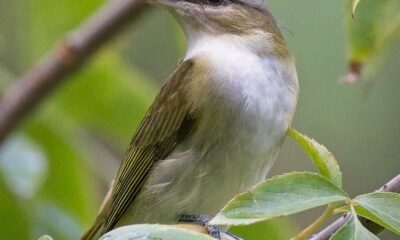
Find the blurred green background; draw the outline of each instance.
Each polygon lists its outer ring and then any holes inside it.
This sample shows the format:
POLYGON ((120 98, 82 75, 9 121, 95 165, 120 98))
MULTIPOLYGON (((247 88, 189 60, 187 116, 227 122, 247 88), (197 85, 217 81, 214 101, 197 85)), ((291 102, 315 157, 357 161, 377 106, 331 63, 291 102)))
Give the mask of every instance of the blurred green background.
MULTIPOLYGON (((43 234, 50 234, 56 239, 77 239, 83 231, 93 220, 110 181, 114 176, 121 157, 135 129, 162 82, 172 70, 185 51, 184 38, 178 26, 167 13, 154 8, 99 52, 83 69, 45 100, 39 108, 0 149, 0 239, 36 239, 43 234)), ((338 83, 338 79, 347 72, 347 48, 346 15, 348 10, 348 1, 316 0, 268 0, 270 5, 284 32, 287 40, 297 60, 301 91, 294 127, 323 143, 336 155, 344 174, 344 187, 353 195, 374 191, 400 171, 400 87, 398 63, 400 59, 400 45, 391 49, 392 56, 374 76, 375 84, 365 92, 365 84, 345 85, 338 83)), ((61 38, 78 25, 105 2, 98 0, 0 0, 0 94, 61 38)), ((320 210, 305 214, 234 231, 250 239, 287 239, 298 230, 310 223, 320 210)), ((288 138, 271 175, 292 171, 313 170, 303 153, 288 138)), ((387 233, 382 235, 380 239, 398 239, 387 233)))

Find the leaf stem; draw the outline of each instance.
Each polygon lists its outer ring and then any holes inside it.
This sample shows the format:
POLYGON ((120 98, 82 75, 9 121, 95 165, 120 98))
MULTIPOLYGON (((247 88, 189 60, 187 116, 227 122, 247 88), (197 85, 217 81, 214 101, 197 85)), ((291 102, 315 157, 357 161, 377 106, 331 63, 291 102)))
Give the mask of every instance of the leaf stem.
POLYGON ((313 234, 318 228, 320 228, 323 223, 331 216, 338 205, 338 203, 332 203, 334 204, 330 204, 318 219, 317 219, 310 225, 298 234, 291 239, 292 240, 303 240, 307 238, 313 234))

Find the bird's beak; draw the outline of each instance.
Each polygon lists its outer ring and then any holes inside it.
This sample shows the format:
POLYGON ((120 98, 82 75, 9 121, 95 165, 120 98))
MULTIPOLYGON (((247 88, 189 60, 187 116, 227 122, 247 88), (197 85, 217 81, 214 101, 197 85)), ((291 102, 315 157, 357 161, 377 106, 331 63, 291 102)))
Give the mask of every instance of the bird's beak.
POLYGON ((147 2, 151 4, 157 5, 162 7, 171 8, 176 8, 178 4, 181 0, 144 0, 147 2))

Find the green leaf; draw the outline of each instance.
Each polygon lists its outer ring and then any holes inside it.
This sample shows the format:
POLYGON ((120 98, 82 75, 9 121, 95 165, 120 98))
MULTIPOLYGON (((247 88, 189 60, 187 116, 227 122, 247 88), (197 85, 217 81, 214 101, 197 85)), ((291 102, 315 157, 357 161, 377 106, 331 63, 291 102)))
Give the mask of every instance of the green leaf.
POLYGON ((297 143, 311 159, 313 163, 323 176, 329 179, 333 182, 340 187, 342 186, 342 174, 339 166, 335 158, 331 152, 324 146, 320 144, 314 140, 302 134, 295 129, 291 128, 288 133, 297 143))
POLYGON ((360 222, 355 214, 353 214, 353 215, 342 228, 341 228, 329 239, 332 240, 379 240, 376 236, 367 230, 360 222))
POLYGON ((315 173, 295 173, 297 172, 283 175, 269 179, 265 182, 258 184, 250 191, 236 197, 227 204, 222 210, 210 223, 214 225, 245 225, 282 216, 294 214, 305 210, 348 199, 347 194, 334 184, 325 178, 315 173))
POLYGON ((360 2, 360 0, 353 0, 352 5, 352 13, 353 17, 355 13, 357 7, 360 2))
POLYGON ((133 66, 128 66, 123 62, 121 58, 112 51, 102 51, 91 64, 68 84, 60 90, 55 98, 56 108, 62 110, 76 122, 98 136, 102 136, 104 141, 109 142, 116 142, 120 146, 125 146, 130 140, 135 129, 139 124, 152 100, 156 94, 156 88, 151 80, 139 71, 133 66), (84 95, 85 101, 81 101, 84 95))
POLYGON ((21 206, 14 193, 10 191, 8 187, 5 182, 1 172, 0 173, 0 215, 4 219, 0 225, 0 239, 29 239, 30 233, 31 222, 29 220, 29 216, 26 211, 25 206, 21 206))
POLYGON ((142 225, 133 225, 119 228, 108 233, 101 237, 100 240, 133 240, 188 240, 186 239, 195 240, 216 240, 207 235, 183 229, 164 225, 150 225, 144 224, 142 225))
POLYGON ((37 195, 43 200, 50 201, 56 204, 73 215, 85 220, 89 222, 95 211, 93 204, 90 200, 95 191, 89 177, 87 167, 84 161, 83 142, 79 136, 78 127, 73 123, 69 117, 65 115, 57 109, 45 105, 44 110, 40 115, 26 124, 25 131, 31 139, 35 140, 36 144, 40 145, 48 160, 48 171, 47 180, 37 195))
MULTIPOLYGON (((98 190, 94 186, 97 175, 88 170, 88 159, 93 158, 95 163, 99 163, 100 146, 92 144, 90 136, 95 136, 114 147, 124 146, 128 143, 134 129, 142 117, 154 93, 151 82, 133 68, 125 66, 118 56, 108 51, 103 51, 87 67, 82 73, 76 76, 74 80, 58 91, 57 95, 53 96, 51 100, 44 103, 41 109, 36 115, 26 126, 26 132, 37 144, 42 146, 44 153, 49 160, 49 177, 39 195, 44 200, 54 202, 59 208, 85 222, 91 222, 97 210, 96 204, 92 204, 98 190)), ((47 232, 57 238, 58 231, 47 232)), ((119 152, 119 148, 115 149, 119 152)))
POLYGON ((400 1, 396 0, 377 1, 375 0, 363 0, 362 6, 357 4, 361 1, 349 0, 348 2, 354 10, 357 6, 357 14, 354 18, 350 13, 347 18, 347 23, 349 35, 349 58, 350 72, 344 80, 350 82, 357 80, 360 74, 364 74, 368 78, 376 76, 380 68, 387 68, 385 60, 390 57, 393 48, 400 38, 399 34, 400 30, 400 1))
POLYGON ((35 144, 29 139, 21 135, 17 135, 9 139, 0 149, 0 171, 4 177, 10 191, 14 193, 20 200, 29 200, 35 197, 38 190, 42 185, 47 175, 48 165, 46 156, 43 153, 40 147, 35 144))
POLYGON ((348 206, 344 206, 339 208, 334 209, 334 214, 340 214, 345 213, 351 211, 350 206, 346 205, 348 206))
POLYGON ((394 193, 372 193, 355 197, 354 202, 358 204, 355 208, 358 214, 377 223, 382 226, 400 235, 400 194, 394 193))
POLYGON ((40 237, 39 240, 53 240, 53 238, 47 235, 40 237))
POLYGON ((374 51, 378 50, 380 44, 384 42, 385 38, 389 37, 394 33, 396 28, 395 26, 399 24, 399 16, 400 4, 398 0, 377 1, 375 0, 364 0, 362 9, 360 6, 356 19, 348 18, 348 22, 350 37, 350 57, 354 60, 363 61, 370 57, 374 54, 374 51))
POLYGON ((229 228, 229 232, 238 236, 246 240, 276 240, 289 239, 299 231, 300 229, 297 228, 296 224, 290 221, 292 219, 284 218, 278 218, 271 220, 262 222, 248 226, 237 226, 229 228))
POLYGON ((38 203, 40 204, 35 204, 32 219, 35 219, 35 226, 33 236, 39 236, 45 234, 50 234, 55 240, 62 239, 80 239, 81 234, 86 230, 78 223, 75 217, 63 209, 59 206, 51 202, 44 202, 46 201, 38 203))
POLYGON ((31 43, 30 50, 37 56, 41 55, 54 45, 66 32, 76 28, 79 24, 99 7, 100 7, 103 1, 97 0, 80 0, 79 3, 75 1, 62 0, 58 1, 46 0, 30 0, 28 4, 30 12, 29 25, 26 30, 26 36, 30 38, 31 43), (64 14, 67 8, 69 14, 64 14))

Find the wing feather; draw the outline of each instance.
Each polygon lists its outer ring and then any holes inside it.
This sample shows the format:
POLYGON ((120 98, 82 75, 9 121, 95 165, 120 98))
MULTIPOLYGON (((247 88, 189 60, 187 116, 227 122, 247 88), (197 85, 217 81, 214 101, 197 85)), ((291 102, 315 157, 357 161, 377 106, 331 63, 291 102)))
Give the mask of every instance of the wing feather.
MULTIPOLYGON (((119 221, 139 192, 155 162, 166 157, 182 139, 182 132, 188 135, 188 122, 193 123, 193 110, 185 94, 185 88, 191 79, 193 62, 189 60, 180 64, 170 78, 166 82, 142 121, 133 138, 116 177, 108 212, 102 232, 104 233, 112 229, 119 221), (184 131, 181 130, 183 125, 184 131)), ((194 124, 190 124, 189 129, 194 124)))

